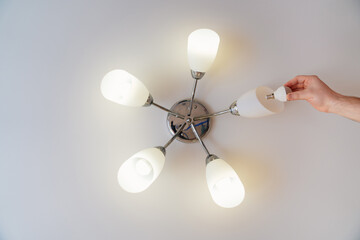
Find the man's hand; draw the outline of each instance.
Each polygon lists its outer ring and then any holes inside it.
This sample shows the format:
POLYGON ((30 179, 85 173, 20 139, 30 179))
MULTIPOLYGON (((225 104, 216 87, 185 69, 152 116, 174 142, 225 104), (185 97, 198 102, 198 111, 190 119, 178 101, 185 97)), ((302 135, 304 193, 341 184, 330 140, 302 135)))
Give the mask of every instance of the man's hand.
POLYGON ((314 75, 299 75, 289 81, 284 85, 290 88, 293 92, 287 95, 288 101, 297 100, 305 100, 309 102, 314 108, 322 112, 330 112, 334 104, 336 104, 336 101, 341 95, 335 92, 331 89, 322 81, 318 77, 314 75))
POLYGON ((360 122, 360 98, 356 97, 346 96, 340 94, 336 92, 331 89, 322 81, 315 75, 300 75, 287 82, 284 86, 290 87, 293 92, 288 94, 286 98, 290 101, 297 100, 305 100, 309 102, 314 108, 322 112, 334 113, 356 121, 360 122))

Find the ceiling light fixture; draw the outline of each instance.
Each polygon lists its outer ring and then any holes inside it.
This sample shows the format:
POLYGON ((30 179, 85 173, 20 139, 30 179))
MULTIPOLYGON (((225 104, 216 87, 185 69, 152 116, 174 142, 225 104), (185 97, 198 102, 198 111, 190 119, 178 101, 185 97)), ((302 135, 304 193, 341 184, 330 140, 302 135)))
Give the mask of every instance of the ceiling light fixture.
POLYGON ((129 73, 123 70, 113 70, 105 75, 101 83, 101 92, 105 98, 116 103, 128 106, 155 106, 167 112, 167 124, 172 137, 165 145, 142 150, 132 156, 122 164, 118 172, 118 182, 125 191, 132 193, 142 192, 154 182, 163 168, 165 161, 166 149, 175 139, 187 143, 200 142, 206 154, 206 179, 211 196, 214 202, 223 208, 231 208, 237 206, 243 201, 245 194, 244 186, 233 168, 222 159, 209 152, 202 139, 209 130, 211 117, 229 113, 233 115, 252 118, 270 115, 283 111, 287 93, 291 90, 282 86, 274 92, 271 88, 261 86, 246 93, 224 110, 210 114, 204 104, 194 98, 198 82, 205 74, 212 64, 217 54, 220 39, 217 33, 209 29, 198 29, 190 34, 188 38, 188 60, 194 82, 191 98, 178 101, 169 109, 155 103, 152 96, 142 82, 129 73))

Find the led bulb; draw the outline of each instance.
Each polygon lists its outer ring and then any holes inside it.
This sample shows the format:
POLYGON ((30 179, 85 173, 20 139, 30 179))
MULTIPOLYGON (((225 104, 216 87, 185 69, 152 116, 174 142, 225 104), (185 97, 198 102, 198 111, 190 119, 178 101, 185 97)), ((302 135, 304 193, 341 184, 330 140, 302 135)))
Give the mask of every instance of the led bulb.
POLYGON ((132 193, 136 193, 141 192, 148 188, 156 179, 159 175, 164 165, 165 160, 165 156, 163 152, 158 148, 149 148, 141 151, 135 154, 123 163, 120 168, 118 172, 118 181, 121 187, 126 191, 132 193))
POLYGON ((106 74, 102 80, 101 85, 101 92, 105 98, 116 103, 128 106, 143 106, 146 102, 149 96, 149 92, 142 82, 135 77, 129 73, 123 70, 113 70, 106 74))
POLYGON ((212 30, 208 29, 198 29, 191 33, 188 38, 188 59, 191 70, 198 72, 205 72, 209 69, 213 62, 216 56, 218 49, 220 39, 218 34, 212 30))
POLYGON ((214 186, 214 190, 220 192, 226 192, 231 191, 232 185, 234 181, 234 179, 230 177, 225 177, 227 178, 224 178, 218 181, 214 186))
POLYGON ((286 102, 287 100, 287 94, 292 92, 292 91, 289 87, 283 86, 281 86, 275 91, 271 94, 266 95, 266 99, 275 99, 282 102, 286 102))
POLYGON ((136 171, 139 175, 143 176, 147 176, 148 175, 152 172, 152 168, 150 163, 145 159, 139 159, 136 163, 135 165, 136 171))
POLYGON ((206 167, 206 177, 208 186, 211 196, 215 203, 222 207, 227 208, 232 208, 238 206, 243 200, 245 196, 245 190, 243 185, 238 176, 231 166, 221 159, 216 159, 209 162, 206 167))

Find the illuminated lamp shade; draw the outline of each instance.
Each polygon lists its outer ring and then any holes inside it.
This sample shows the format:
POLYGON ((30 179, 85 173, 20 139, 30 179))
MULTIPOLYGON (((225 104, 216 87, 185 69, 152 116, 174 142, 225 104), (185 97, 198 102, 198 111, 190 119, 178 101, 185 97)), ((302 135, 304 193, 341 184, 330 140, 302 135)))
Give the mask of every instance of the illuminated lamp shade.
POLYGON ((126 191, 132 193, 136 193, 141 192, 148 188, 156 179, 159 175, 163 168, 165 160, 165 156, 163 152, 158 148, 149 148, 138 152, 131 157, 122 164, 118 172, 118 181, 121 187, 126 191))
POLYGON ((194 71, 201 72, 206 72, 211 66, 217 54, 220 38, 218 34, 212 30, 208 29, 198 29, 191 33, 188 38, 188 58, 190 69, 194 71))
POLYGON ((207 164, 206 169, 206 177, 209 190, 212 198, 215 203, 220 206, 226 208, 232 208, 238 206, 243 200, 245 196, 245 190, 243 185, 238 176, 231 166, 221 159, 215 159, 207 164))
POLYGON ((257 88, 249 91, 244 94, 238 99, 236 104, 238 112, 242 117, 255 118, 262 117, 282 112, 284 109, 284 103, 275 99, 267 99, 266 95, 271 95, 274 91, 270 88, 265 86, 261 86, 257 88))
POLYGON ((112 70, 103 77, 101 84, 101 92, 105 98, 116 103, 128 106, 132 106, 136 107, 143 106, 146 102, 149 96, 149 92, 142 82, 135 77, 129 73, 123 70, 112 70))

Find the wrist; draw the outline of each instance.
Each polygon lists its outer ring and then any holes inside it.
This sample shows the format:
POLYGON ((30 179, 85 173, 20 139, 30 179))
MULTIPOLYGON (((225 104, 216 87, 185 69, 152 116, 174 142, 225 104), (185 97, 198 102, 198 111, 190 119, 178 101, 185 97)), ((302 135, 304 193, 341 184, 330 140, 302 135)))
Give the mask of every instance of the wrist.
POLYGON ((345 100, 349 97, 336 93, 334 93, 334 94, 330 101, 329 100, 329 105, 328 112, 331 113, 339 113, 341 110, 343 103, 347 101, 345 100))

